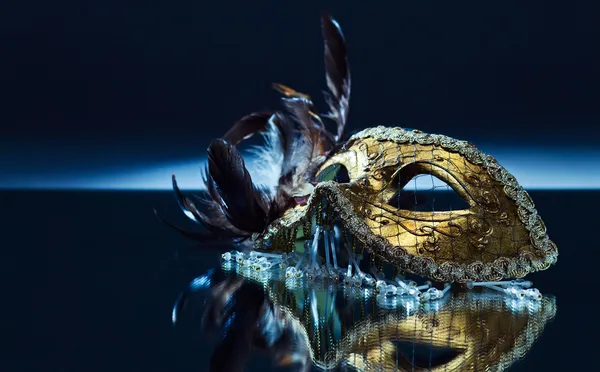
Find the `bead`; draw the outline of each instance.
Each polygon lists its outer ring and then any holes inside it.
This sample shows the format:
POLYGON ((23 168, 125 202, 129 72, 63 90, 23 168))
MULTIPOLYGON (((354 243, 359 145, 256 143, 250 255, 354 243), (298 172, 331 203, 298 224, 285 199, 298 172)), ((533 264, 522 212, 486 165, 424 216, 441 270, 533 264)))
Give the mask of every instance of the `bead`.
POLYGON ((385 289, 385 296, 396 296, 398 292, 398 288, 396 286, 392 285, 387 285, 385 289))
POLYGON ((515 286, 509 286, 509 287, 505 289, 505 293, 512 297, 517 298, 524 298, 525 296, 525 291, 519 287, 515 286))
POLYGON ((443 292, 435 288, 429 288, 423 295, 422 300, 425 301, 431 301, 436 300, 442 298, 443 292))
POLYGON ((542 298, 542 296, 538 289, 534 288, 530 288, 525 290, 525 296, 530 299, 537 300, 541 300, 542 298))
POLYGON ((369 286, 374 286, 376 284, 376 280, 371 277, 367 277, 364 279, 364 283, 369 286))
POLYGON ((288 267, 286 270, 286 277, 288 278, 292 278, 290 277, 295 276, 296 272, 296 271, 295 267, 288 267))

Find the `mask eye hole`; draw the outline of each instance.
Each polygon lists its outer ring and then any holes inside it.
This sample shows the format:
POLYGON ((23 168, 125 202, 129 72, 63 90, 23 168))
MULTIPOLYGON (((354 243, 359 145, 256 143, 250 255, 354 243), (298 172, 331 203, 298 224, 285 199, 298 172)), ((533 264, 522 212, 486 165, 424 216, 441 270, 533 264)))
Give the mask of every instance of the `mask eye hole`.
POLYGON ((416 174, 406 181, 401 183, 401 178, 396 178, 389 187, 397 188, 392 197, 387 200, 387 204, 397 209, 408 210, 423 212, 441 212, 470 209, 469 203, 449 186, 446 182, 430 174, 416 174))
POLYGON ((317 182, 333 181, 339 183, 349 183, 350 181, 348 170, 343 164, 338 163, 330 165, 326 168, 319 172, 319 173, 316 177, 317 182))

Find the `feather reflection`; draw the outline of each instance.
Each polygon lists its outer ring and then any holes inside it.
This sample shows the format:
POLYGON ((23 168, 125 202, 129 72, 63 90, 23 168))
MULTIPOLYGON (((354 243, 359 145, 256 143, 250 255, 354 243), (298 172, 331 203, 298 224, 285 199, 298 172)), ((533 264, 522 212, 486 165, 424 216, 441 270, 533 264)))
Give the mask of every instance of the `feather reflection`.
POLYGON ((288 366, 297 371, 309 371, 312 365, 320 370, 398 371, 421 371, 504 370, 527 354, 548 323, 556 314, 555 298, 547 295, 537 302, 526 300, 519 301, 511 300, 497 293, 484 291, 455 292, 438 302, 425 303, 409 298, 404 299, 393 309, 383 309, 378 305, 375 297, 364 289, 323 282, 309 287, 292 285, 284 280, 271 279, 267 282, 240 277, 234 272, 216 271, 195 280, 174 306, 174 321, 183 309, 188 295, 196 290, 206 290, 207 294, 202 323, 206 331, 223 331, 223 337, 214 350, 210 363, 210 371, 243 371, 250 356, 256 352, 268 352, 276 366, 288 366))

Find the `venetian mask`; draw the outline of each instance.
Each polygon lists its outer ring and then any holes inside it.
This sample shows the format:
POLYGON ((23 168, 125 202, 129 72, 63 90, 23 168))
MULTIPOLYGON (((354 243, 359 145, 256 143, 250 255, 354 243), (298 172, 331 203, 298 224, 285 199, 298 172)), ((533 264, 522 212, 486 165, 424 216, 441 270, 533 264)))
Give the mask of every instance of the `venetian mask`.
POLYGON ((399 128, 374 127, 366 129, 344 140, 343 135, 348 115, 350 92, 350 73, 345 44, 339 25, 326 14, 322 19, 325 48, 329 113, 319 115, 309 96, 279 84, 275 86, 284 96, 285 112, 252 114, 242 119, 220 139, 213 141, 208 150, 208 163, 205 182, 208 196, 203 203, 204 209, 182 194, 173 178, 177 199, 185 214, 209 231, 201 233, 192 233, 179 229, 184 235, 206 242, 237 243, 245 250, 257 250, 298 255, 293 263, 295 269, 306 267, 310 276, 321 275, 337 277, 344 265, 353 266, 355 273, 372 268, 380 272, 386 263, 398 270, 445 282, 458 282, 520 278, 531 272, 545 269, 557 261, 557 248, 547 235, 545 226, 528 194, 495 159, 482 153, 469 143, 444 136, 399 128), (448 210, 422 210, 401 202, 403 188, 418 175, 430 175, 446 183, 464 202, 464 207, 448 210), (270 187, 261 187, 259 176, 248 173, 243 157, 235 146, 255 133, 263 133, 267 145, 257 150, 263 173, 274 175, 278 182, 270 187), (337 130, 330 132, 325 128, 328 120, 335 124, 337 130), (370 262, 361 267, 360 258, 370 262))
POLYGON ((546 233, 546 229, 527 192, 520 187, 514 177, 498 164, 495 159, 480 152, 471 144, 441 135, 432 135, 417 131, 407 131, 400 128, 375 127, 365 130, 355 135, 322 165, 317 175, 318 180, 335 177, 337 172, 347 172, 347 182, 341 183, 333 181, 318 183, 311 199, 306 205, 293 207, 272 225, 263 239, 285 242, 286 236, 295 235, 298 227, 315 215, 323 215, 316 223, 330 228, 337 223, 354 246, 361 245, 386 262, 396 263, 402 270, 441 281, 498 280, 508 277, 519 278, 533 271, 546 269, 556 261, 557 249, 546 233), (448 211, 418 211, 402 208, 396 202, 403 187, 416 176, 423 174, 432 175, 446 183, 467 202, 468 208, 448 211))

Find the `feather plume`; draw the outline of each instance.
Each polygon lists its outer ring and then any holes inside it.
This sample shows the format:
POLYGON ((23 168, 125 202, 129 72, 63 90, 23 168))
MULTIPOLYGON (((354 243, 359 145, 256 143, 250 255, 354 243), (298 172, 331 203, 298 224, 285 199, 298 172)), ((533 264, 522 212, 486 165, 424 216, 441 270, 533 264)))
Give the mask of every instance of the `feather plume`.
MULTIPOLYGON (((175 174, 172 178, 173 187, 178 204, 186 216, 195 222, 206 228, 207 232, 192 232, 182 228, 168 221, 164 218, 154 209, 155 216, 168 226, 187 238, 202 242, 216 244, 225 244, 229 245, 233 243, 237 244, 242 243, 251 236, 249 234, 241 231, 232 226, 226 219, 222 213, 215 213, 214 210, 208 215, 200 212, 192 201, 183 195, 177 184, 175 174)), ((200 201, 214 208, 216 203, 210 203, 207 201, 200 201)))
POLYGON ((283 101, 297 99, 304 102, 308 108, 308 114, 312 120, 312 126, 314 126, 315 130, 320 131, 322 136, 332 143, 334 142, 334 136, 326 130, 321 117, 317 113, 313 103, 309 95, 304 93, 298 92, 291 88, 282 84, 278 83, 274 83, 273 88, 279 92, 285 97, 283 101))
POLYGON ((300 159, 296 158, 297 162, 296 168, 302 168, 303 163, 306 161, 310 162, 314 155, 315 147, 317 147, 320 140, 320 134, 316 129, 309 113, 310 111, 310 101, 298 97, 294 98, 287 98, 283 99, 284 104, 295 122, 299 125, 301 137, 301 141, 297 141, 294 150, 294 155, 304 157, 307 159, 300 159))
MULTIPOLYGON (((283 101, 286 111, 273 114, 265 112, 254 113, 241 118, 221 139, 213 141, 208 149, 208 164, 204 178, 209 198, 200 202, 208 210, 202 213, 191 200, 182 195, 173 176, 173 187, 180 207, 187 216, 207 229, 215 238, 239 242, 245 241, 254 233, 262 233, 269 224, 282 216, 285 211, 303 200, 312 192, 315 173, 331 152, 339 147, 348 116, 350 93, 350 73, 344 38, 337 22, 325 13, 321 19, 325 50, 324 54, 327 88, 326 96, 329 112, 325 115, 319 115, 309 95, 300 92, 281 84, 273 84, 274 88, 284 96, 283 101), (253 169, 254 179, 260 180, 260 184, 254 184, 242 157, 234 146, 258 133, 262 133, 265 145, 249 150, 256 158, 257 167, 253 169), (325 127, 322 117, 332 119, 337 125, 336 133, 332 134, 325 127)), ((167 223, 167 224, 187 236, 204 242, 206 236, 185 231, 167 223)))
POLYGON ((292 158, 295 144, 295 133, 293 124, 287 116, 277 113, 273 118, 273 122, 277 127, 279 134, 281 149, 283 153, 282 167, 281 168, 280 176, 290 167, 291 159, 292 158))
POLYGON ((263 232, 268 209, 260 192, 253 183, 251 177, 246 168, 241 154, 232 145, 221 139, 212 141, 208 149, 208 159, 209 177, 214 183, 221 200, 221 207, 229 222, 238 229, 249 232, 263 232))
POLYGON ((249 235, 249 233, 241 230, 232 225, 226 216, 222 207, 223 201, 217 190, 214 182, 210 176, 207 167, 204 172, 203 177, 210 199, 202 198, 196 196, 200 203, 206 206, 207 210, 206 216, 210 218, 210 223, 214 226, 218 226, 225 230, 235 237, 244 237, 249 235))
POLYGON ((283 169, 282 178, 285 182, 279 186, 286 189, 291 196, 302 195, 307 195, 312 191, 313 187, 310 183, 312 176, 316 170, 325 159, 324 155, 332 145, 329 137, 325 135, 326 131, 317 125, 313 119, 310 109, 310 102, 302 98, 285 98, 284 103, 291 115, 299 125, 300 129, 300 136, 295 143, 289 165, 283 169))
POLYGON ((242 141, 251 137, 255 134, 264 130, 267 126, 269 119, 273 114, 266 112, 259 112, 257 113, 253 113, 245 116, 236 122, 222 138, 225 141, 235 146, 242 141))
POLYGON ((232 239, 226 241, 219 239, 219 235, 214 233, 210 234, 198 232, 192 232, 182 228, 170 222, 161 216, 155 208, 154 210, 155 216, 165 224, 171 228, 176 231, 181 235, 187 238, 202 242, 217 242, 220 240, 228 244, 232 243, 232 239))
MULTIPOLYGON (((175 175, 172 175, 172 180, 173 188, 177 202, 185 215, 193 221, 203 226, 211 232, 216 235, 233 237, 237 234, 231 234, 220 226, 219 221, 214 221, 209 217, 200 211, 198 209, 194 203, 188 198, 184 196, 178 186, 175 175)), ((178 228, 176 228, 181 232, 184 231, 178 228)))
POLYGON ((308 101, 312 101, 309 95, 297 91, 289 87, 279 83, 273 83, 272 85, 274 89, 281 93, 283 95, 288 98, 302 98, 308 101))
MULTIPOLYGON (((282 134, 279 125, 276 121, 276 116, 272 116, 265 131, 261 133, 264 141, 264 146, 256 146, 250 149, 249 153, 254 155, 254 167, 251 172, 255 179, 261 180, 259 185, 268 189, 274 191, 279 181, 280 174, 282 173, 282 169, 285 153, 284 148, 286 139, 282 134)), ((289 140, 293 141, 293 137, 289 140)))
POLYGON ((344 36, 338 23, 329 14, 323 14, 321 18, 323 39, 324 38, 326 80, 329 91, 326 95, 326 99, 330 112, 326 115, 337 123, 336 141, 340 141, 348 118, 350 94, 351 90, 351 78, 344 36))

